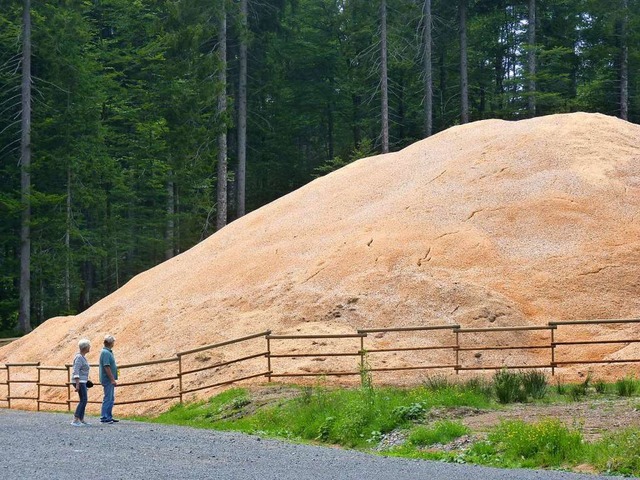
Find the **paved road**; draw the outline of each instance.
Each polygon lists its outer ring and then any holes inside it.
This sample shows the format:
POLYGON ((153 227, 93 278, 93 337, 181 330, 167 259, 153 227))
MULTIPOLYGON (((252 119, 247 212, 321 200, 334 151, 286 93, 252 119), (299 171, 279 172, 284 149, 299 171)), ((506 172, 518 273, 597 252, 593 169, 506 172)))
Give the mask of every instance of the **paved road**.
POLYGON ((143 479, 308 480, 417 480, 421 479, 472 480, 491 479, 589 480, 616 478, 530 470, 504 470, 436 462, 387 458, 334 448, 294 444, 239 434, 127 421, 112 425, 100 425, 95 419, 89 428, 70 426, 71 415, 56 413, 39 413, 0 409, 0 480, 103 479, 143 479))

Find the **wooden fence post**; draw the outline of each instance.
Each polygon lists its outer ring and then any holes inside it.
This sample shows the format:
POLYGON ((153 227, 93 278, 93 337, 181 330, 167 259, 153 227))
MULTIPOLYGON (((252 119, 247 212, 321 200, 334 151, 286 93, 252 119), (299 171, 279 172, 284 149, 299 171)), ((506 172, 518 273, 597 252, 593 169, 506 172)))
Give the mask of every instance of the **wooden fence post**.
POLYGON ((41 384, 40 386, 41 380, 41 372, 40 368, 36 367, 37 371, 37 411, 40 411, 40 406, 41 388, 41 384))
POLYGON ((265 336, 267 344, 267 352, 266 356, 267 358, 267 373, 268 382, 269 384, 272 380, 271 373, 272 373, 271 366, 271 357, 270 342, 270 338, 269 336, 271 332, 269 330, 269 333, 265 336))
POLYGON ((7 372, 7 397, 8 409, 11 409, 11 388, 10 369, 10 365, 6 364, 7 372))
POLYGON ((182 405, 183 402, 183 389, 182 360, 182 356, 177 354, 178 358, 178 366, 179 388, 179 400, 182 405))
POLYGON ((551 371, 553 377, 555 374, 555 338, 554 333, 557 326, 550 323, 551 333, 551 371))
POLYGON ((460 365, 459 358, 460 345, 459 338, 459 327, 455 328, 454 328, 456 340, 455 350, 456 352, 456 360, 455 362, 456 366, 454 367, 457 375, 459 375, 459 369, 460 365))

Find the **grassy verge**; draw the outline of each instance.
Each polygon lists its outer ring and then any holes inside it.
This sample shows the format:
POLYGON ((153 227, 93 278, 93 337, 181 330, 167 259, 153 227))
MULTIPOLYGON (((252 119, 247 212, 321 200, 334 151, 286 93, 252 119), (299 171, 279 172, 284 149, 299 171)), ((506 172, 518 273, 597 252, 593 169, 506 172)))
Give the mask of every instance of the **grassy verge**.
POLYGON ((342 389, 323 386, 309 387, 282 386, 273 388, 268 399, 262 398, 253 391, 239 388, 229 390, 206 401, 176 406, 158 417, 144 420, 149 421, 242 432, 292 440, 325 443, 395 456, 487 465, 500 467, 551 468, 569 469, 587 464, 592 471, 640 476, 640 429, 632 428, 609 434, 594 443, 586 442, 579 428, 551 419, 531 424, 518 420, 504 421, 481 435, 471 431, 458 420, 438 416, 437 412, 470 409, 493 410, 504 408, 502 404, 517 401, 552 403, 582 401, 588 396, 631 396, 637 389, 632 385, 635 379, 625 379, 626 385, 599 383, 594 387, 587 378, 582 384, 550 389, 539 375, 523 374, 518 379, 499 371, 491 383, 476 380, 461 385, 453 384, 441 378, 434 378, 413 389, 375 388, 367 381, 359 389, 342 389))

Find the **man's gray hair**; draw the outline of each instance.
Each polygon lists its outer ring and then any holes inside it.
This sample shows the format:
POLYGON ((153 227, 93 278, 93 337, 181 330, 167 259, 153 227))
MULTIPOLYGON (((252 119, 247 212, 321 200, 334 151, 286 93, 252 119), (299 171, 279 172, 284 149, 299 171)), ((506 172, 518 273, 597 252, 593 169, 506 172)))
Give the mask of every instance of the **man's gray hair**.
POLYGON ((107 345, 112 346, 115 342, 115 338, 111 335, 106 335, 104 339, 104 344, 107 345))
POLYGON ((80 351, 84 351, 88 349, 91 345, 91 342, 87 339, 82 339, 78 342, 78 346, 80 351))

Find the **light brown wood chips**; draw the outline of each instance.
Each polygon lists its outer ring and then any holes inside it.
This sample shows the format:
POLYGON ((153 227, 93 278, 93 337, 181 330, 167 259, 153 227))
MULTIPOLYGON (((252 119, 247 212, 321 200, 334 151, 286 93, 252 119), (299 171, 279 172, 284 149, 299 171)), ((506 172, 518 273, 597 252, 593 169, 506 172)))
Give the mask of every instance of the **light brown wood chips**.
MULTIPOLYGON (((50 366, 70 363, 80 338, 87 337, 94 343, 88 360, 96 362, 104 335, 111 332, 117 339, 114 351, 121 364, 170 357, 183 350, 271 329, 277 334, 352 333, 358 328, 457 323, 465 327, 540 325, 552 320, 561 320, 640 317, 640 127, 605 115, 578 113, 511 122, 490 120, 455 127, 394 153, 359 160, 241 218, 183 254, 139 275, 80 315, 50 319, 26 337, 0 349, 0 362, 39 361, 50 366)), ((322 357, 280 361, 279 370, 308 371, 330 365, 322 357)), ((612 358, 640 358, 639 344, 615 345, 603 353, 612 358)), ((604 334, 640 337, 637 326, 613 327, 604 334)), ((537 351, 513 351, 510 360, 548 355, 537 351)), ((396 346, 411 342, 410 335, 379 338, 396 346)), ((231 358, 241 352, 232 348, 200 360, 231 358)), ((330 364, 353 370, 354 359, 348 356, 330 364)), ((147 394, 161 395, 168 386, 148 386, 147 394)), ((393 381, 416 377, 412 371, 394 374, 393 381)), ((341 342, 316 347, 337 350, 341 342)), ((584 339, 595 333, 584 328, 580 334, 584 339)), ((305 348, 301 343, 286 348, 305 348)))

